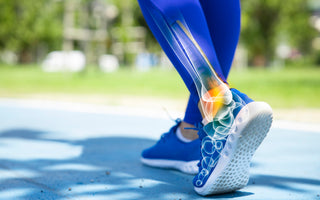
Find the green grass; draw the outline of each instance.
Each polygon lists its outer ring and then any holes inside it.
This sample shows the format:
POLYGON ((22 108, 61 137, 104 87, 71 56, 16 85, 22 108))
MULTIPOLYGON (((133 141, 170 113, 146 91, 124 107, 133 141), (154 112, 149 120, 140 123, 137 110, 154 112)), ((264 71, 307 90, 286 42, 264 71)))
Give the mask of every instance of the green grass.
MULTIPOLYGON (((92 69, 84 73, 73 74, 69 73, 43 73, 40 68, 35 66, 8 66, 0 65, 0 97, 22 97, 32 94, 66 94, 70 95, 74 94, 89 95, 97 94, 108 95, 125 95, 161 97, 177 99, 185 99, 188 93, 182 81, 177 73, 173 70, 167 70, 155 69, 149 72, 142 73, 131 70, 127 68, 111 74, 104 74, 96 70, 92 69)), ((232 71, 230 78, 231 86, 239 89, 245 92, 256 100, 261 100, 266 101, 276 108, 290 108, 294 107, 305 108, 320 108, 320 68, 315 68, 307 67, 305 68, 290 68, 278 70, 258 69, 251 69, 243 71, 232 71)))
POLYGON ((0 96, 19 96, 27 94, 39 94, 43 93, 64 94, 89 94, 126 95, 152 96, 159 97, 182 98, 188 94, 188 92, 178 74, 178 73, 173 70, 165 70, 157 69, 144 73, 135 71, 129 68, 122 69, 115 73, 108 74, 104 74, 92 67, 91 69, 81 73, 48 73, 42 72, 40 68, 35 66, 17 66, 13 67, 5 66, 0 66, 0 96))
POLYGON ((279 108, 320 108, 320 68, 315 68, 308 67, 304 68, 288 68, 276 70, 272 69, 252 69, 240 72, 233 71, 230 76, 230 80, 231 86, 243 91, 256 100, 268 102, 272 107, 279 108))

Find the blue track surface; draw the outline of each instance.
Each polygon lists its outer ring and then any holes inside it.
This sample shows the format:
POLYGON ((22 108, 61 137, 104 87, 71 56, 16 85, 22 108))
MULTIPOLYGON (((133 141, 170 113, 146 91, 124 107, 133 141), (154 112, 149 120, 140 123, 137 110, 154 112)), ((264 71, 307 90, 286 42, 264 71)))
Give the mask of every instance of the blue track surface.
POLYGON ((8 102, 0 103, 0 200, 16 199, 88 199, 92 200, 119 199, 157 199, 162 200, 209 199, 320 199, 320 132, 306 132, 272 128, 266 140, 258 150, 253 160, 251 172, 251 178, 247 187, 237 192, 220 196, 200 197, 193 191, 192 182, 193 177, 171 170, 164 170, 143 166, 139 161, 141 150, 153 144, 160 134, 171 126, 173 122, 163 119, 138 116, 69 111, 23 106, 8 102))

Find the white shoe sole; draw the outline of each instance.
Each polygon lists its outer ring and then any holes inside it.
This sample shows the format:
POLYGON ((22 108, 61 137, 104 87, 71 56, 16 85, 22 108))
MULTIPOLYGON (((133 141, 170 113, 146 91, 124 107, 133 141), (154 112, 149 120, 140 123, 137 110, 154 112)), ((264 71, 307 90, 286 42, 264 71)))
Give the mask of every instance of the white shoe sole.
POLYGON ((235 191, 244 187, 248 184, 249 176, 250 162, 256 150, 262 142, 268 133, 272 123, 272 109, 267 103, 261 102, 253 102, 248 104, 240 111, 235 120, 235 122, 232 128, 235 128, 236 132, 228 137, 224 148, 221 153, 221 156, 216 167, 203 187, 194 187, 196 192, 201 195, 220 194, 235 191))
POLYGON ((198 168, 197 163, 198 165, 199 160, 186 162, 186 161, 169 160, 157 159, 151 159, 141 158, 141 162, 146 165, 153 167, 163 168, 170 169, 175 169, 187 174, 191 174, 194 175, 198 173, 198 168))

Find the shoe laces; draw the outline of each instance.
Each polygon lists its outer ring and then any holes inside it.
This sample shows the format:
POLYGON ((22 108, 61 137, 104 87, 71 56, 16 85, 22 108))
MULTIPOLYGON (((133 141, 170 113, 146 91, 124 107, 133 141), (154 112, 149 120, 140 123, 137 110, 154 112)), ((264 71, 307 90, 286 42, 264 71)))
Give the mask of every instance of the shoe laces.
POLYGON ((168 135, 169 137, 170 132, 169 132, 162 134, 160 139, 159 142, 161 142, 165 143, 167 139, 168 135))
POLYGON ((172 119, 172 120, 177 124, 173 127, 167 132, 161 135, 161 137, 159 141, 160 142, 161 142, 165 143, 167 139, 170 135, 174 133, 174 130, 173 129, 180 124, 182 120, 180 118, 174 119, 176 120, 172 119))

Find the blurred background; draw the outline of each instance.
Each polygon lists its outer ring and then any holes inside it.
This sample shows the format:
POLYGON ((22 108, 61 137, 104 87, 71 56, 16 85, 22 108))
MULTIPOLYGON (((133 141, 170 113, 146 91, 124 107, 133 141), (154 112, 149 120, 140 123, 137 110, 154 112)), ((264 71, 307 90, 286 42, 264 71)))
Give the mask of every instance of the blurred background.
MULTIPOLYGON (((136 0, 39 0, 15 1, 0 0, 0 98, 40 99, 113 105, 140 106, 152 109, 163 107, 169 110, 183 111, 187 100, 188 92, 179 76, 166 57, 147 27, 136 0)), ((268 102, 276 111, 276 118, 320 123, 320 0, 244 0, 242 4, 242 32, 229 81, 231 85, 247 93, 255 99, 268 102)))

